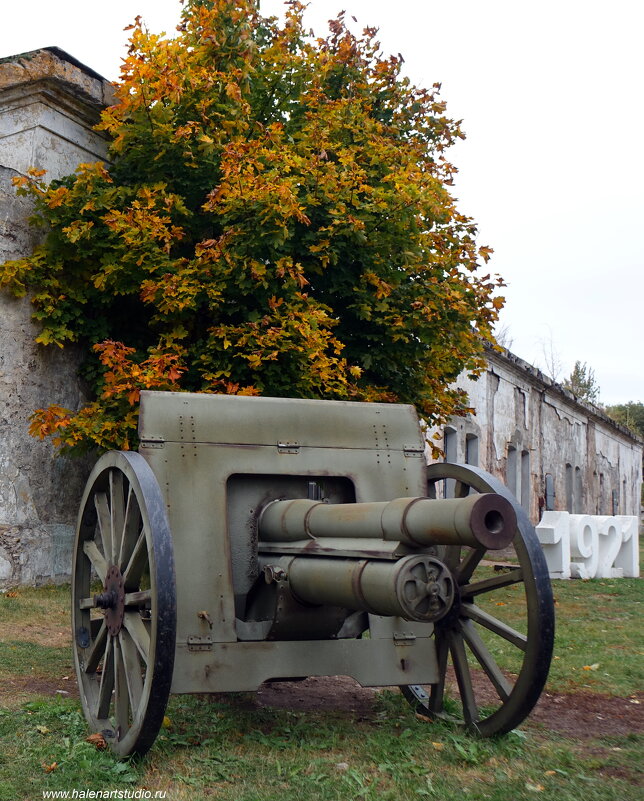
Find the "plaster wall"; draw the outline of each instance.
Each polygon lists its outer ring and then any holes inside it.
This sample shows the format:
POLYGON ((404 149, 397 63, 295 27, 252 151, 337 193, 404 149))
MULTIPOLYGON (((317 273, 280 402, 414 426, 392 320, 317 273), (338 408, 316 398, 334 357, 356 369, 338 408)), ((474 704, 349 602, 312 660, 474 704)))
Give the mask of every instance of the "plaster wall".
POLYGON ((596 515, 639 515, 642 474, 642 443, 630 432, 612 421, 598 409, 580 401, 526 363, 510 354, 490 352, 487 371, 475 381, 461 375, 456 384, 467 391, 475 414, 464 418, 453 418, 445 430, 445 437, 451 437, 449 458, 465 464, 476 449, 471 446, 472 438, 478 438, 478 465, 497 476, 513 490, 535 523, 546 509, 596 515))
MULTIPOLYGON (((54 403, 74 410, 82 404, 82 388, 77 377, 79 355, 72 349, 47 348, 34 343, 38 330, 32 320, 29 298, 18 299, 0 290, 0 589, 17 584, 29 584, 69 579, 72 541, 77 507, 89 464, 56 456, 50 443, 38 441, 28 435, 29 414, 34 410, 54 403)), ((108 83, 54 48, 0 61, 0 262, 27 256, 38 242, 38 233, 27 223, 32 210, 29 199, 17 196, 11 182, 13 177, 25 173, 31 166, 46 170, 49 180, 71 173, 80 162, 105 159, 105 142, 92 128, 110 92, 108 83)))

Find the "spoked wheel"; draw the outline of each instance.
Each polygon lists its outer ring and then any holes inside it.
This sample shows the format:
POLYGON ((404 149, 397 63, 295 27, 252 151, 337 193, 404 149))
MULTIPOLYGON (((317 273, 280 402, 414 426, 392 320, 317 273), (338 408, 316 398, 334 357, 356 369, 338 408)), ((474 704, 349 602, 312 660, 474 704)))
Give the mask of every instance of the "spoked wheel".
POLYGON ((441 717, 458 720, 470 730, 483 736, 491 736, 509 732, 523 721, 534 707, 546 682, 552 655, 554 635, 554 607, 551 585, 545 560, 534 529, 522 508, 504 485, 491 475, 475 467, 442 463, 428 466, 429 495, 436 498, 436 489, 446 478, 455 480, 454 496, 463 498, 471 492, 496 492, 511 501, 517 514, 517 530, 511 547, 501 552, 466 547, 444 546, 438 554, 450 569, 458 587, 457 597, 451 612, 435 624, 436 648, 440 680, 426 689, 419 686, 401 687, 402 692, 417 711, 431 718, 441 717), (458 689, 460 711, 449 708, 456 703, 447 697, 445 686, 453 678, 458 689))
POLYGON ((72 618, 75 662, 83 711, 92 730, 103 735, 110 747, 121 756, 142 755, 149 750, 163 721, 171 686, 175 648, 176 602, 172 542, 163 498, 154 474, 141 455, 128 452, 109 452, 99 459, 88 481, 79 512, 73 563, 72 618))

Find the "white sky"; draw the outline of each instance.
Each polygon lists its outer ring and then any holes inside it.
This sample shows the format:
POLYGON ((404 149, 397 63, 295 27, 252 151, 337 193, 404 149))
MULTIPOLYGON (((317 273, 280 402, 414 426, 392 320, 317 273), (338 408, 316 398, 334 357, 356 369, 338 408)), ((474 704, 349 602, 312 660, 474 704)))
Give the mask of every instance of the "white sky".
MULTIPOLYGON (((317 33, 325 33, 327 20, 342 8, 358 18, 359 27, 376 26, 385 53, 403 53, 407 73, 419 86, 441 81, 450 116, 463 120, 468 139, 452 148, 451 158, 461 171, 454 191, 461 210, 478 221, 481 242, 496 250, 489 266, 507 280, 507 304, 500 323, 508 325, 512 351, 532 364, 545 367, 544 351, 554 353, 560 364, 559 380, 568 375, 577 359, 594 368, 604 404, 644 400, 644 363, 641 319, 644 314, 644 89, 644 1, 634 0, 394 0, 311 0, 307 19, 317 33)), ((139 13, 152 31, 173 32, 180 14, 180 0, 25 0, 18 2, 3 1, 0 8, 0 57, 55 44, 109 79, 116 79, 128 35, 121 30, 139 13)), ((282 0, 260 0, 263 14, 280 13, 282 0)))

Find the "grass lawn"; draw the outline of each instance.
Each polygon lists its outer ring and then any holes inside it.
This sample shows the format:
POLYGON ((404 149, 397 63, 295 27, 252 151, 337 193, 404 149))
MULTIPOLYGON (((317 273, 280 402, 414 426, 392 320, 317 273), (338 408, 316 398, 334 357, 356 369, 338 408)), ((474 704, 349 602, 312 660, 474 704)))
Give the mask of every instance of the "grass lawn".
POLYGON ((555 582, 557 637, 549 684, 540 709, 517 731, 496 740, 479 740, 445 723, 430 723, 415 716, 398 692, 374 692, 355 687, 355 699, 333 701, 333 683, 325 685, 330 703, 311 710, 311 685, 293 685, 293 700, 280 709, 257 701, 254 695, 206 696, 172 696, 166 723, 153 749, 143 762, 122 762, 86 741, 88 732, 78 703, 68 629, 69 588, 22 589, 0 596, 0 801, 37 801, 48 791, 76 791, 76 797, 109 797, 108 791, 123 791, 110 797, 152 797, 159 791, 172 801, 210 799, 229 801, 269 801, 293 797, 301 801, 452 799, 606 801, 642 798, 644 686, 642 619, 642 580, 636 579, 555 582))

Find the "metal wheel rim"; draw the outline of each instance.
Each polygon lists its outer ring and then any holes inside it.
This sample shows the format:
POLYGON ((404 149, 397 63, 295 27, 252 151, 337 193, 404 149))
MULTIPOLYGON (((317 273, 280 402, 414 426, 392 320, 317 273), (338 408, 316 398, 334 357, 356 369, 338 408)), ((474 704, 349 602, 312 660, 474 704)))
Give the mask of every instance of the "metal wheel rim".
POLYGON ((176 599, 172 541, 162 494, 152 470, 139 453, 109 452, 100 458, 88 480, 79 511, 73 560, 72 607, 72 631, 75 666, 83 711, 92 731, 102 733, 111 749, 121 756, 144 755, 153 743, 162 724, 172 681, 176 633, 176 599), (112 567, 110 575, 120 573, 123 581, 122 624, 113 635, 97 611, 91 585, 97 576, 102 583, 112 567))
MULTIPOLYGON (((504 734, 517 727, 529 714, 537 702, 546 682, 552 656, 554 637, 554 606, 551 586, 546 563, 534 529, 523 509, 503 484, 488 473, 473 466, 438 463, 428 467, 427 474, 430 487, 443 479, 454 479, 460 483, 462 492, 470 488, 478 492, 496 492, 512 502, 517 515, 517 530, 513 543, 522 577, 510 584, 523 584, 527 609, 527 630, 524 654, 520 670, 512 687, 503 683, 501 666, 487 664, 488 671, 479 658, 487 656, 471 632, 476 629, 471 615, 462 612, 473 608, 467 605, 475 595, 468 595, 468 587, 476 584, 468 579, 459 584, 465 603, 453 618, 448 617, 446 625, 437 624, 435 631, 437 653, 441 682, 430 687, 429 694, 420 686, 406 686, 401 689, 406 698, 420 713, 432 718, 446 717, 443 707, 443 693, 448 654, 452 656, 459 687, 463 717, 459 722, 475 733, 485 736, 504 734), (475 657, 499 699, 500 705, 490 716, 479 719, 477 701, 466 661, 467 649, 475 657)), ((468 548, 458 567, 463 567, 466 557, 482 559, 468 548)), ((499 584, 488 591, 501 588, 503 579, 499 577, 499 584)), ((516 649, 523 650, 523 646, 516 645, 516 649)))

